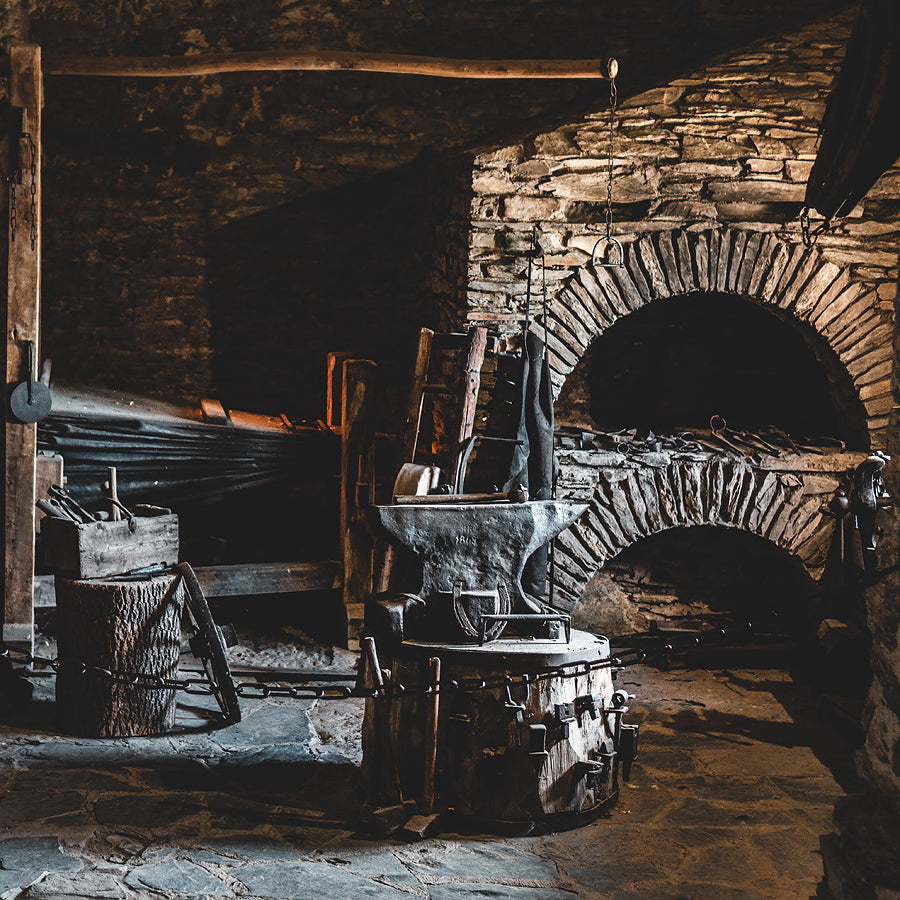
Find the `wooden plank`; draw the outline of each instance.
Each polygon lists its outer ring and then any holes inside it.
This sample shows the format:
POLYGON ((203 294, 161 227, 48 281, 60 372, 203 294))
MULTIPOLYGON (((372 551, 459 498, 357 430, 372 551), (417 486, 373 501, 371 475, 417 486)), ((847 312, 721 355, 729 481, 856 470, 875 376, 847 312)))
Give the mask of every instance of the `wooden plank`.
POLYGON ((341 497, 340 515, 343 556, 343 597, 347 618, 347 642, 351 647, 357 644, 362 623, 355 614, 352 618, 349 609, 363 603, 372 595, 374 582, 374 544, 365 520, 365 510, 374 503, 374 461, 375 363, 369 360, 348 360, 343 363, 342 399, 341 497))
MULTIPOLYGON (((194 570, 205 596, 209 598, 232 596, 267 595, 338 589, 341 585, 342 571, 340 562, 335 560, 307 562, 281 562, 199 567, 194 570)), ((53 575, 35 576, 35 608, 51 608, 56 605, 53 575)))
POLYGON ((348 351, 328 352, 326 364, 326 404, 325 423, 327 427, 333 430, 339 430, 341 423, 341 399, 343 364, 347 359, 358 358, 358 354, 348 351))
POLYGON ((453 478, 454 490, 459 485, 462 474, 460 469, 462 445, 473 435, 481 373, 487 344, 487 328, 477 327, 470 330, 468 350, 460 391, 459 422, 452 456, 449 468, 453 478))
POLYGON ((607 79, 607 59, 571 60, 492 60, 462 59, 330 50, 308 52, 267 51, 200 54, 181 57, 96 57, 52 54, 46 60, 46 73, 53 75, 152 77, 169 77, 244 72, 298 71, 356 71, 466 79, 579 79, 602 80, 607 79))
POLYGON ((421 327, 408 403, 406 419, 399 443, 398 451, 397 470, 403 463, 414 461, 421 419, 423 392, 431 356, 434 333, 431 329, 421 327))
POLYGON ((341 586, 341 563, 333 560, 306 562, 280 562, 237 565, 222 565, 196 568, 195 572, 205 595, 209 597, 291 593, 335 589, 341 586))
MULTIPOLYGON (((25 341, 33 341, 39 349, 40 259, 41 249, 41 125, 42 85, 40 48, 35 45, 17 45, 10 51, 10 103, 21 115, 21 131, 31 137, 19 143, 24 152, 21 183, 15 185, 15 208, 18 227, 14 238, 9 228, 6 364, 7 385, 23 380, 26 355, 25 341)), ((5 494, 6 534, 4 548, 4 640, 30 650, 33 646, 33 580, 35 541, 35 477, 36 425, 14 422, 7 412, 5 427, 5 494)))

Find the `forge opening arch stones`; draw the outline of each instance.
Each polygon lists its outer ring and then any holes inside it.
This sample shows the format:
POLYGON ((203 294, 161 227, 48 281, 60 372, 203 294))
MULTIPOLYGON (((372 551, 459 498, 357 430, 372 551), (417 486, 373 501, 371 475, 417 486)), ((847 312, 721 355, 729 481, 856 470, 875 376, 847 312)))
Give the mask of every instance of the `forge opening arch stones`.
POLYGON ((590 263, 576 270, 549 304, 546 326, 555 394, 594 339, 622 317, 652 302, 695 292, 733 293, 772 307, 812 329, 841 361, 865 410, 872 449, 884 449, 891 402, 890 382, 893 317, 880 306, 876 292, 837 264, 826 260, 818 248, 787 242, 770 233, 727 228, 699 230, 678 229, 646 233, 625 245, 623 266, 604 268, 590 263))
MULTIPOLYGON (((562 462, 562 470, 591 469, 585 480, 592 483, 588 509, 555 542, 554 605, 568 613, 575 607, 592 575, 623 550, 643 538, 675 528, 709 525, 742 530, 767 540, 798 559, 814 581, 822 578, 836 523, 825 507, 839 483, 834 473, 806 474, 760 468, 747 460, 712 454, 655 454, 652 460, 634 458, 610 464, 605 455, 584 451, 567 451, 562 462)), ((588 500, 583 493, 577 499, 588 500)))

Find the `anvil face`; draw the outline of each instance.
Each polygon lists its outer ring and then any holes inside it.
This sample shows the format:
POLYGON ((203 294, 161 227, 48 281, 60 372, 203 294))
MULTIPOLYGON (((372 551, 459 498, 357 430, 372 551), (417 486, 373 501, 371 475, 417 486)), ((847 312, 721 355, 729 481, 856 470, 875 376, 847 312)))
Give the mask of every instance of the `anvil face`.
POLYGON ((455 584, 462 584, 463 591, 492 589, 502 582, 510 589, 513 608, 524 598, 520 581, 526 561, 539 548, 551 540, 579 517, 588 508, 586 504, 551 500, 520 503, 436 504, 415 504, 374 507, 374 519, 395 540, 421 558, 423 565, 423 582, 419 594, 426 601, 438 592, 451 592, 455 584))

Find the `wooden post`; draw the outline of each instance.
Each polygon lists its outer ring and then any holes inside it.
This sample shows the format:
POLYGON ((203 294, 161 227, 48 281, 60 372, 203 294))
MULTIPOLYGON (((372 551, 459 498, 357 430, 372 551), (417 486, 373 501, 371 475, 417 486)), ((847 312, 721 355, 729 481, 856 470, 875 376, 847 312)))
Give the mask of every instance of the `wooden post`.
POLYGON ((374 543, 365 520, 365 509, 374 502, 375 363, 369 360, 348 360, 343 363, 341 411, 342 432, 341 467, 341 534, 344 570, 343 595, 347 626, 347 644, 350 649, 358 649, 362 626, 364 605, 373 592, 374 570, 374 543))
MULTIPOLYGON (((13 125, 20 138, 12 154, 18 161, 10 189, 10 220, 15 213, 16 233, 8 222, 8 290, 6 360, 6 383, 11 385, 34 376, 24 370, 26 355, 25 341, 34 341, 39 348, 40 268, 41 246, 41 118, 42 96, 41 51, 37 45, 19 45, 12 48, 10 55, 10 101, 12 112, 22 123, 13 125)), ((5 418, 5 500, 6 528, 4 552, 4 615, 3 640, 31 651, 33 644, 33 577, 34 566, 36 425, 11 421, 7 396, 4 402, 5 418)))

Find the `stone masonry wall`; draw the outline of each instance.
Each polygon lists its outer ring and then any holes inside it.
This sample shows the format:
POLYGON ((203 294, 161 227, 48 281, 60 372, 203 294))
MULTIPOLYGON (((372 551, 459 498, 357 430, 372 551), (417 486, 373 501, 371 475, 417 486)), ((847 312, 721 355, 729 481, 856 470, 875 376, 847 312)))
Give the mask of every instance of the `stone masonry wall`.
MULTIPOLYGON (((815 250, 803 250, 798 219, 827 92, 849 32, 850 17, 840 17, 764 43, 626 101, 618 113, 614 139, 614 230, 624 244, 630 274, 650 284, 643 301, 699 289, 739 291, 751 248, 758 266, 771 265, 758 248, 778 244, 792 261, 780 283, 771 285, 774 296, 753 298, 774 303, 819 332, 820 339, 844 361, 867 408, 874 446, 885 447, 889 408, 890 347, 897 266, 896 240, 900 229, 900 167, 890 170, 852 213, 819 238, 815 250), (696 269, 706 263, 692 248, 695 244, 724 245, 727 235, 730 274, 717 282, 714 271, 704 284, 696 269), (808 315, 808 301, 817 302, 825 294, 824 328, 808 315), (880 355, 875 366, 855 361, 869 351, 880 355), (683 277, 684 254, 694 255, 683 277), (838 290, 851 292, 832 304, 838 290)), ((587 281, 603 281, 588 264, 596 242, 604 233, 608 124, 607 113, 603 109, 575 123, 477 159, 474 175, 467 306, 457 314, 472 323, 491 323, 507 333, 520 329, 526 288, 526 250, 535 227, 543 250, 549 295, 563 309, 587 281)), ((580 333, 573 347, 572 331, 551 321, 551 348, 559 385, 583 350, 580 333)), ((588 340, 606 326, 584 323, 588 340)))
MULTIPOLYGON (((505 142, 595 106, 603 85, 593 82, 473 82, 347 72, 224 76, 183 79, 118 79, 46 77, 44 212, 44 337, 57 379, 189 400, 216 392, 227 405, 321 416, 324 357, 328 350, 353 350, 385 362, 411 351, 419 325, 441 325, 434 296, 460 293, 464 251, 445 269, 443 243, 461 226, 445 187, 457 191, 459 154, 505 142)), ((675 11, 668 0, 633 0, 625 16, 612 4, 556 0, 445 3, 432 0, 99 0, 0 0, 0 46, 19 39, 40 42, 45 54, 142 55, 315 48, 462 57, 579 58, 618 53, 630 61, 635 91, 726 47, 743 46, 749 37, 844 6, 839 0, 739 3, 729 0, 696 0, 675 11)))

